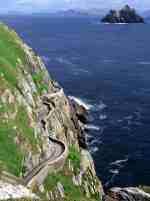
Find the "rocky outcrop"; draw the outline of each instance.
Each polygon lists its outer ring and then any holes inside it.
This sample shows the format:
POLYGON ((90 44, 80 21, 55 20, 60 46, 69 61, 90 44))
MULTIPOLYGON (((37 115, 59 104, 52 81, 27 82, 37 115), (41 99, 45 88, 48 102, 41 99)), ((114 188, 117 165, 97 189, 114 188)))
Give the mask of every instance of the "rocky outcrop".
POLYGON ((75 112, 76 110, 76 115, 78 119, 81 123, 86 124, 88 120, 88 112, 83 106, 78 104, 75 100, 71 99, 70 98, 71 103, 74 108, 75 112))
POLYGON ((107 195, 105 201, 150 201, 150 194, 146 193, 138 188, 113 188, 109 191, 108 196, 107 195))
POLYGON ((121 10, 117 11, 115 10, 111 10, 104 18, 103 17, 101 21, 105 23, 144 23, 144 19, 136 13, 136 11, 128 6, 127 4, 126 6, 124 6, 121 10))
POLYGON ((39 200, 39 198, 28 189, 21 185, 14 185, 7 183, 3 183, 5 182, 0 181, 0 200, 4 200, 2 201, 10 199, 12 200, 13 199, 26 198, 35 200, 39 200))

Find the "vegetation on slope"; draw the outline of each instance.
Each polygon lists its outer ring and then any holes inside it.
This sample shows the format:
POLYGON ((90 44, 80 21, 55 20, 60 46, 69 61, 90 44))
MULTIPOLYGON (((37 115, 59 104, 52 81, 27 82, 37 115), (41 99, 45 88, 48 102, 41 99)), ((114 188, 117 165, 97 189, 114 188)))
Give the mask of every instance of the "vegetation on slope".
POLYGON ((15 94, 17 90, 20 90, 18 86, 19 79, 22 75, 21 66, 26 67, 27 65, 27 57, 23 49, 20 45, 20 40, 14 31, 12 31, 4 25, 0 23, 0 169, 7 171, 19 177, 23 169, 23 161, 26 154, 26 150, 22 147, 24 146, 32 151, 37 151, 37 140, 35 139, 34 130, 30 124, 30 119, 26 110, 25 106, 19 104, 15 99, 16 94, 15 94), (14 96, 13 101, 9 104, 9 95, 14 96))

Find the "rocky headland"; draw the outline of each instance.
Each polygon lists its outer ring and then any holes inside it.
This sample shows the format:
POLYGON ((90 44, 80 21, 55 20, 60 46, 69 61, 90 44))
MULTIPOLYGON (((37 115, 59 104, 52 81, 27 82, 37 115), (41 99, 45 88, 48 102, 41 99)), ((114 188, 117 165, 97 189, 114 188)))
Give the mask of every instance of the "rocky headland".
POLYGON ((66 96, 64 91, 58 83, 50 77, 45 66, 40 57, 36 55, 32 49, 22 41, 16 33, 3 24, 0 24, 0 82, 0 200, 13 200, 34 201, 38 200, 45 201, 125 201, 150 201, 149 187, 141 189, 137 188, 128 188, 124 189, 118 188, 113 188, 105 195, 100 180, 97 178, 93 160, 88 150, 84 131, 88 122, 88 111, 75 100, 66 96))

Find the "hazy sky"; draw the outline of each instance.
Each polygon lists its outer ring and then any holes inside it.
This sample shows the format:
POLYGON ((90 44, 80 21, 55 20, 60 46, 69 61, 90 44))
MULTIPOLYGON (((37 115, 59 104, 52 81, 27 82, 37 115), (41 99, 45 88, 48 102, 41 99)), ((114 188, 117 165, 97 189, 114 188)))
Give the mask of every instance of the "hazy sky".
POLYGON ((1 12, 16 11, 22 11, 29 12, 42 11, 46 10, 46 11, 74 8, 100 8, 104 9, 105 8, 109 9, 112 8, 119 7, 128 3, 130 5, 138 9, 145 10, 150 9, 150 0, 1 0, 1 4, 0 9, 1 12))

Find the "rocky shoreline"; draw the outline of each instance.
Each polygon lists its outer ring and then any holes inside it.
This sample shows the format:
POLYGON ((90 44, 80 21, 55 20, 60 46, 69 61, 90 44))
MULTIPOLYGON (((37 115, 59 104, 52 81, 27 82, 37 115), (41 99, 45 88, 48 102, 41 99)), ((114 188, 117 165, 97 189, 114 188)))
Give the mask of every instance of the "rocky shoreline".
MULTIPOLYGON (((102 196, 102 200, 105 201, 150 201, 150 194, 146 192, 142 189, 134 187, 118 188, 120 187, 114 187, 108 190, 105 194, 103 190, 100 191, 103 192, 102 196)), ((83 146, 83 147, 87 149, 86 138, 84 130, 85 131, 90 132, 90 130, 86 130, 86 126, 88 122, 88 119, 89 113, 84 106, 78 104, 75 100, 71 99, 72 106, 73 106, 75 110, 78 117, 78 122, 79 120, 82 126, 81 126, 83 133, 81 137, 80 135, 79 141, 81 141, 83 146)))

